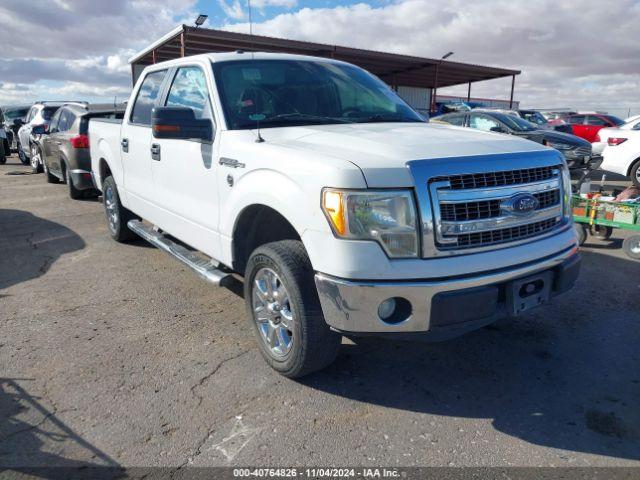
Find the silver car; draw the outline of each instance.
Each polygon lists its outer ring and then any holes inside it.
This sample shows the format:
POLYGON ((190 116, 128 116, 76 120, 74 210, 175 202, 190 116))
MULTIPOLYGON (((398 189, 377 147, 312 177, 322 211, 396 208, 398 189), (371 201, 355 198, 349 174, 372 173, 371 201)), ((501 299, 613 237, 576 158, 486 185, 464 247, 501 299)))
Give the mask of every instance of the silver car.
POLYGON ((33 142, 31 142, 31 132, 34 126, 41 125, 45 126, 46 131, 53 116, 60 106, 68 102, 55 101, 57 102, 41 101, 32 105, 26 117, 25 122, 18 131, 18 144, 17 148, 20 159, 23 164, 29 164, 32 154, 33 142))

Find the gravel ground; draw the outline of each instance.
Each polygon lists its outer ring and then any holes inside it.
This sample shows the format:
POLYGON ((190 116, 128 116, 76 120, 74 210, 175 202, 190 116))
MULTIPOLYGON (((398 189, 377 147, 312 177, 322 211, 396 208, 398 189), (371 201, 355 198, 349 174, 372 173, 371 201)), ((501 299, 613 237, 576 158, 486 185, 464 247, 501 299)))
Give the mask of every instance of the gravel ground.
POLYGON ((591 240, 583 250, 583 269, 576 289, 514 322, 504 322, 438 345, 366 339, 356 343, 346 340, 333 367, 297 382, 283 378, 265 366, 248 325, 242 298, 232 289, 215 289, 195 277, 182 265, 141 241, 124 246, 109 239, 99 200, 71 201, 64 185, 46 184, 43 174, 33 175, 13 157, 0 170, 0 425, 0 467, 105 465, 140 466, 314 465, 355 466, 640 466, 640 262, 629 261, 618 247, 626 233, 618 230, 610 242, 591 240))

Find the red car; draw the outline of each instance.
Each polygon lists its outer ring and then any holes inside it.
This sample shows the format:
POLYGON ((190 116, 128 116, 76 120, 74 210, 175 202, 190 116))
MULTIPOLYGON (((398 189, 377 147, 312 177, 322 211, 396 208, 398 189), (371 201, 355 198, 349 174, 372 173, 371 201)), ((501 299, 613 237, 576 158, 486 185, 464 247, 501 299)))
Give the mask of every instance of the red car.
POLYGON ((564 120, 572 126, 573 134, 593 143, 596 139, 597 134, 600 129, 608 127, 617 127, 623 124, 624 121, 612 115, 604 114, 591 113, 587 114, 575 114, 565 117, 564 120))

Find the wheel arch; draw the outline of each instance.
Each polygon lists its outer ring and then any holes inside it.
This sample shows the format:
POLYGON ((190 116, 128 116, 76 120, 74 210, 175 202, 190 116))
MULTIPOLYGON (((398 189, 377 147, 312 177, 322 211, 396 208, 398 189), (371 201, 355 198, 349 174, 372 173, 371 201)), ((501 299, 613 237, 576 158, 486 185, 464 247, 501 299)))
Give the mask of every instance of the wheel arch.
POLYGON ((244 272, 251 253, 257 248, 267 243, 284 240, 296 240, 301 241, 301 235, 290 221, 284 215, 274 208, 265 204, 256 203, 246 206, 240 211, 233 226, 232 241, 232 267, 240 273, 244 272))

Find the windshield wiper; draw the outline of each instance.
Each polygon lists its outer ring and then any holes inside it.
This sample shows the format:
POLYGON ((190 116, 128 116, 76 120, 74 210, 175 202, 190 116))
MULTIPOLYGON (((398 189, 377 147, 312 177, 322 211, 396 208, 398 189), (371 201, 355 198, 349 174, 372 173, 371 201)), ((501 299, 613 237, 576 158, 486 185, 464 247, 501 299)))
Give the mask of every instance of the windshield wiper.
POLYGON ((273 120, 290 118, 295 119, 303 119, 318 120, 334 122, 347 123, 353 123, 352 121, 344 118, 338 117, 333 117, 317 115, 301 113, 284 113, 269 117, 264 119, 263 122, 268 122, 273 120))
POLYGON ((381 123, 388 122, 392 123, 396 122, 405 123, 419 123, 422 121, 417 119, 412 119, 404 117, 399 118, 397 117, 386 117, 382 115, 377 114, 368 117, 357 119, 356 123, 381 123))

